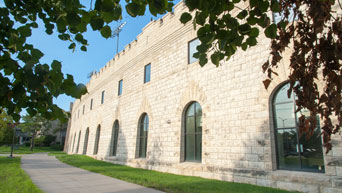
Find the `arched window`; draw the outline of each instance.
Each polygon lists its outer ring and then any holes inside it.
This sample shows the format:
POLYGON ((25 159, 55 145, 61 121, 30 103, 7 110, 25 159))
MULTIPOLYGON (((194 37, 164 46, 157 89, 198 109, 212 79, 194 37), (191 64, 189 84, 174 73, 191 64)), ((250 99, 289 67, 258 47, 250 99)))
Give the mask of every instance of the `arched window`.
POLYGON ((319 118, 317 117, 318 124, 311 138, 307 139, 305 133, 300 136, 298 129, 298 118, 302 115, 309 115, 309 112, 305 110, 295 113, 296 107, 295 100, 296 96, 293 92, 290 98, 288 98, 287 92, 289 88, 289 84, 285 84, 277 90, 272 101, 272 106, 274 125, 276 143, 277 161, 277 169, 310 171, 319 172, 324 172, 324 165, 319 123, 319 118))
POLYGON ((86 131, 84 139, 84 143, 83 152, 84 156, 87 152, 88 143, 89 135, 89 128, 87 128, 86 131))
POLYGON ((72 148, 72 152, 74 152, 75 141, 76 137, 76 132, 74 135, 72 148))
POLYGON ((79 131, 79 135, 76 149, 76 153, 80 152, 79 151, 79 147, 81 134, 81 131, 79 131))
POLYGON ((94 149, 94 153, 92 154, 97 155, 99 147, 100 136, 101 126, 99 125, 96 132, 95 140, 94 149))
POLYGON ((147 147, 148 132, 149 124, 149 118, 147 114, 145 112, 141 117, 139 123, 139 156, 140 158, 144 158, 146 157, 147 147))
POLYGON ((112 156, 116 156, 117 150, 118 139, 119 127, 119 122, 120 121, 116 120, 113 125, 113 129, 112 136, 113 136, 112 141, 112 156))
POLYGON ((202 110, 200 104, 197 102, 192 102, 188 107, 185 112, 185 116, 184 119, 185 123, 184 134, 185 140, 184 138, 185 144, 185 161, 188 161, 201 162, 202 146, 202 110))

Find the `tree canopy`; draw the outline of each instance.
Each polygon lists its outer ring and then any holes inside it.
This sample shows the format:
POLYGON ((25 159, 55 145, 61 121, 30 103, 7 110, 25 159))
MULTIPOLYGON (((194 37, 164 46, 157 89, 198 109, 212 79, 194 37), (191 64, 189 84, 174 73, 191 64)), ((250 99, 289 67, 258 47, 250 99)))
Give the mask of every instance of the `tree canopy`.
MULTIPOLYGON (((310 117, 300 117, 300 123, 301 133, 311 134, 316 126, 316 114, 320 115, 324 123, 322 130, 324 142, 327 151, 331 150, 330 135, 340 131, 342 121, 341 110, 342 105, 341 101, 342 73, 341 63, 342 57, 342 30, 341 13, 342 7, 337 0, 222 0, 185 0, 185 5, 189 8, 189 12, 183 13, 179 20, 183 23, 192 22, 201 43, 197 48, 198 52, 194 56, 199 59, 199 64, 204 67, 209 61, 218 66, 222 60, 227 60, 240 49, 245 50, 256 45, 259 37, 263 34, 272 41, 269 61, 264 61, 263 70, 269 76, 264 82, 266 89, 272 80, 279 62, 286 48, 292 51, 290 66, 291 73, 289 77, 290 85, 289 95, 294 91, 298 97, 297 104, 299 113, 302 109, 308 109, 311 113, 310 117), (272 22, 272 12, 277 14, 281 17, 277 23, 272 22), (336 116, 338 121, 335 125, 332 120, 332 115, 336 116), (317 83, 322 80, 323 92, 317 83)), ((7 109, 8 113, 17 121, 20 117, 19 112, 24 109, 32 116, 38 113, 49 119, 54 118, 65 119, 66 115, 59 107, 53 104, 53 98, 63 94, 78 98, 87 92, 84 84, 76 84, 71 75, 63 75, 61 71, 61 63, 56 60, 49 64, 43 64, 39 61, 44 54, 32 45, 27 43, 26 39, 31 36, 32 28, 38 28, 38 18, 43 22, 46 33, 50 35, 56 33, 61 40, 70 42, 69 49, 76 49, 87 50, 87 41, 82 35, 87 29, 88 24, 95 31, 99 31, 104 38, 109 38, 112 34, 110 23, 122 18, 122 8, 119 0, 102 0, 90 1, 90 10, 78 0, 4 0, 5 6, 0 9, 0 106, 7 109)), ((154 15, 172 12, 173 0, 126 0, 126 12, 133 17, 144 15, 147 9, 154 15)))

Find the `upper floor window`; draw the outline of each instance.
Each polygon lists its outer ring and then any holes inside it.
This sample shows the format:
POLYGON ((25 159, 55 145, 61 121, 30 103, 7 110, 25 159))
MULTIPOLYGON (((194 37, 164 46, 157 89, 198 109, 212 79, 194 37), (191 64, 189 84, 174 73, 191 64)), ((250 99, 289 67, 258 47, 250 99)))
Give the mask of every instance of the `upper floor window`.
POLYGON ((151 70, 151 64, 149 64, 145 66, 144 69, 144 83, 150 82, 151 70))
POLYGON ((201 162, 202 148, 202 110, 200 105, 198 102, 194 102, 190 104, 186 110, 184 119, 185 121, 184 138, 185 136, 184 142, 185 140, 185 161, 201 162))
POLYGON ((277 157, 277 165, 278 169, 307 171, 324 172, 324 166, 323 153, 318 116, 317 118, 318 124, 312 136, 308 139, 306 138, 306 134, 299 135, 299 130, 298 123, 300 115, 309 115, 309 111, 303 110, 296 113, 295 95, 293 92, 290 98, 288 97, 287 92, 290 87, 290 84, 285 84, 277 90, 272 101, 273 118, 277 157))
POLYGON ((85 105, 83 105, 83 109, 82 114, 86 113, 85 112, 85 105))
POLYGON ((120 80, 118 84, 118 95, 119 97, 122 93, 123 80, 120 80))
POLYGON ((93 104, 93 99, 91 99, 90 104, 90 110, 92 110, 93 104))
POLYGON ((200 46, 200 40, 197 38, 193 40, 188 43, 188 64, 190 64, 198 60, 198 59, 193 57, 193 54, 197 52, 196 46, 197 47, 199 44, 200 46))
POLYGON ((101 100, 101 104, 105 103, 104 102, 104 99, 105 91, 102 91, 101 100))

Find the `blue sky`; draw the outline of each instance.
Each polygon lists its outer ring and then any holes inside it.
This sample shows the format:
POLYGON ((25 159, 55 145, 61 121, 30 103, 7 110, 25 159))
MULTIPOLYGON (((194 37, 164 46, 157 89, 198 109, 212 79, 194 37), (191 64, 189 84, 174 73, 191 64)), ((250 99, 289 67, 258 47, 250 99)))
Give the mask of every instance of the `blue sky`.
MULTIPOLYGON (((89 81, 88 74, 94 70, 98 71, 102 67, 112 58, 114 57, 116 50, 116 44, 117 38, 113 38, 107 39, 103 38, 99 32, 94 32, 89 26, 86 33, 83 34, 83 37, 88 40, 87 52, 82 52, 78 46, 74 53, 73 51, 68 49, 70 42, 61 41, 57 36, 58 32, 51 35, 46 35, 44 26, 41 22, 39 28, 32 31, 32 36, 27 41, 39 49, 45 54, 41 61, 43 63, 51 64, 54 59, 62 62, 62 70, 64 74, 69 74, 73 75, 75 82, 85 84, 89 81)), ((134 18, 130 17, 125 11, 124 5, 123 7, 123 17, 122 21, 112 23, 110 27, 115 28, 122 22, 126 21, 127 23, 120 34, 119 51, 123 49, 126 45, 134 40, 139 33, 141 33, 143 27, 148 24, 151 20, 160 18, 161 16, 156 17, 152 16, 147 10, 146 15, 134 18)), ((57 105, 63 109, 69 111, 69 106, 75 99, 62 94, 61 96, 54 100, 57 105)), ((0 6, 4 6, 3 1, 0 0, 0 6)), ((179 3, 179 0, 175 1, 179 3)))

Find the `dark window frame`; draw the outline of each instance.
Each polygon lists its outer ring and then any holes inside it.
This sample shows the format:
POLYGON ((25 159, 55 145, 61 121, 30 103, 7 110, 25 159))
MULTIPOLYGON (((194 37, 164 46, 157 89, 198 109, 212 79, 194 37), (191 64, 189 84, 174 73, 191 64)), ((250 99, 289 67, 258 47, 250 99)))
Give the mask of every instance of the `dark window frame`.
POLYGON ((86 130, 85 137, 84 138, 83 153, 82 154, 86 155, 87 153, 88 146, 89 134, 89 126, 86 130))
POLYGON ((145 114, 142 114, 140 119, 139 122, 138 126, 139 132, 139 140, 138 149, 139 147, 138 156, 140 158, 146 158, 147 154, 147 144, 148 138, 149 122, 149 118, 147 113, 143 113, 145 114), (144 132, 145 128, 147 128, 146 132, 144 132), (142 151, 143 149, 144 148, 144 151, 142 151), (144 144, 141 143, 145 142, 144 143, 144 144), (144 147, 142 147, 143 145, 144 147))
POLYGON ((144 66, 144 83, 147 83, 151 81, 151 63, 150 63, 144 66), (150 76, 147 77, 147 69, 149 69, 149 73, 148 74, 150 76))
POLYGON ((198 126, 197 124, 197 120, 198 116, 200 116, 202 122, 202 115, 203 115, 201 106, 197 101, 193 101, 186 107, 184 117, 184 134, 183 132, 184 140, 184 161, 187 162, 194 162, 201 163, 202 161, 202 146, 203 142, 202 137, 202 126, 198 126), (187 148, 187 136, 189 136, 192 135, 194 136, 194 151, 193 149, 194 155, 194 159, 191 159, 187 158, 187 152, 189 151, 187 148), (187 123, 188 117, 194 117, 194 130, 196 130, 192 133, 188 133, 187 130, 187 123), (190 116, 188 116, 188 112, 192 106, 193 104, 194 106, 194 115, 190 116), (196 112, 197 106, 198 105, 201 110, 201 114, 200 115, 197 115, 197 110, 196 112), (200 137, 200 148, 198 151, 197 146, 198 144, 197 137, 200 137), (197 127, 201 127, 201 131, 197 131, 197 127))
POLYGON ((121 79, 118 83, 118 96, 121 96, 122 95, 123 83, 123 79, 121 79))
POLYGON ((117 152, 118 140, 119 129, 120 127, 118 119, 117 121, 116 119, 113 125, 113 129, 112 134, 113 138, 112 143, 112 148, 111 155, 113 156, 117 156, 117 152))
MULTIPOLYGON (((192 56, 191 54, 190 47, 191 43, 194 43, 195 41, 199 41, 199 44, 195 46, 198 47, 196 46, 200 45, 200 40, 197 38, 195 38, 191 40, 188 42, 188 59, 187 57, 188 64, 191 64, 198 61, 199 60, 195 58, 195 59, 194 61, 190 61, 191 58, 193 58, 193 54, 197 52, 192 53, 192 56)), ((197 48, 196 49, 197 51, 197 48)))
POLYGON ((91 97, 90 106, 90 110, 92 110, 93 104, 93 99, 91 97))
MULTIPOLYGON (((276 100, 278 95, 281 90, 289 84, 288 82, 283 84, 282 84, 278 87, 276 89, 273 95, 272 94, 271 106, 272 114, 271 112, 273 122, 272 127, 274 132, 276 159, 276 164, 277 170, 299 171, 305 172, 324 173, 325 173, 324 157, 322 154, 323 166, 322 170, 317 170, 313 169, 303 168, 303 162, 302 160, 304 156, 301 151, 303 151, 303 147, 301 141, 300 142, 299 130, 297 113, 293 111, 294 115, 295 125, 291 127, 285 127, 283 122, 283 127, 277 127, 277 120, 276 105, 288 104, 292 103, 293 105, 293 109, 296 109, 295 94, 296 93, 292 92, 290 101, 280 102, 276 103, 276 100), (279 140, 277 134, 279 130, 283 131, 290 130, 295 130, 296 132, 296 140, 297 144, 296 144, 298 159, 298 164, 299 162, 298 168, 294 168, 288 167, 290 166, 280 168, 280 157, 279 155, 280 151, 278 148, 278 144, 279 140)), ((320 141, 321 143, 322 145, 322 141, 320 141)), ((318 125, 319 127, 319 122, 318 125)))
POLYGON ((101 127, 100 125, 97 127, 95 139, 94 150, 93 155, 97 155, 98 153, 99 148, 100 136, 101 131, 101 127))
POLYGON ((101 96, 101 104, 104 104, 104 100, 105 90, 103 90, 101 96))

